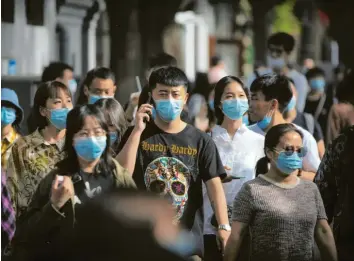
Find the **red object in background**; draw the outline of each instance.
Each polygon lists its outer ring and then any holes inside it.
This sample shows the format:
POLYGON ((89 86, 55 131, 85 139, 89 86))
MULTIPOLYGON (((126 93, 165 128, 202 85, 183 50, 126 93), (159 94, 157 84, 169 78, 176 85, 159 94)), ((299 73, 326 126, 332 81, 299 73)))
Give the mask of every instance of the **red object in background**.
POLYGON ((324 12, 320 10, 318 10, 318 12, 320 19, 321 23, 322 23, 326 26, 328 26, 330 22, 330 20, 327 14, 324 12))

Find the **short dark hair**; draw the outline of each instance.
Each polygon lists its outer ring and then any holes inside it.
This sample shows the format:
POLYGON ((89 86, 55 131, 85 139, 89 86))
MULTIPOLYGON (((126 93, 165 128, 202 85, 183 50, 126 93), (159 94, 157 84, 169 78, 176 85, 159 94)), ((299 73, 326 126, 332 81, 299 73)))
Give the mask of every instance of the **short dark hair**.
POLYGON ((84 125, 85 118, 89 116, 95 117, 98 123, 103 130, 106 131, 106 135, 107 139, 106 144, 106 148, 101 156, 100 160, 95 169, 94 173, 96 174, 99 172, 105 175, 113 174, 114 164, 111 157, 110 150, 110 140, 108 126, 105 119, 104 114, 96 105, 92 104, 87 104, 89 105, 78 106, 73 109, 68 113, 67 120, 66 136, 65 138, 64 151, 67 156, 64 160, 60 161, 57 165, 60 171, 64 173, 73 174, 80 170, 79 169, 78 157, 75 150, 73 146, 74 135, 80 131, 84 125))
POLYGON ((94 104, 103 111, 108 124, 110 121, 117 130, 118 138, 115 144, 113 145, 119 145, 120 141, 128 126, 128 123, 126 118, 125 113, 121 105, 116 99, 112 98, 107 98, 103 99, 100 99, 94 104))
POLYGON ((84 92, 84 89, 85 85, 88 89, 90 87, 94 79, 98 78, 101 79, 106 79, 104 80, 111 79, 115 85, 116 81, 115 76, 113 72, 113 71, 108 68, 104 67, 97 67, 97 68, 90 70, 86 75, 84 79, 80 84, 79 96, 78 97, 76 104, 79 105, 87 104, 88 103, 88 99, 84 92))
POLYGON ((215 66, 219 64, 222 60, 219 56, 213 56, 210 61, 210 65, 213 66, 215 66))
POLYGON ((226 76, 221 79, 218 82, 215 86, 214 105, 215 113, 216 119, 217 117, 217 122, 219 125, 223 123, 224 115, 220 107, 221 103, 221 98, 225 88, 229 84, 233 82, 235 82, 239 83, 243 90, 246 92, 246 88, 243 82, 238 77, 232 76, 226 76))
POLYGON ((48 125, 48 119, 41 115, 40 111, 41 107, 46 107, 46 103, 48 99, 52 99, 56 98, 60 89, 66 92, 68 96, 72 98, 72 94, 66 85, 58 81, 51 81, 49 82, 41 83, 38 88, 35 94, 34 99, 34 104, 30 115, 27 122, 29 134, 33 132, 37 129, 41 130, 48 125))
POLYGON ((267 45, 269 49, 270 45, 281 46, 284 48, 285 52, 289 54, 290 53, 292 52, 295 46, 295 38, 289 34, 288 34, 284 32, 279 32, 272 35, 268 38, 267 45))
POLYGON ((183 85, 186 90, 188 89, 188 79, 184 72, 180 69, 176 67, 169 66, 167 67, 163 67, 156 70, 151 73, 149 80, 149 86, 151 90, 155 89, 157 84, 162 84, 168 86, 174 87, 183 85))
POLYGON ((324 70, 318 67, 314 67, 314 68, 308 70, 306 74, 306 77, 308 80, 316 77, 325 77, 325 73, 324 70))
POLYGON ((277 100, 279 104, 279 109, 282 113, 290 101, 293 95, 290 85, 290 82, 287 77, 275 74, 266 74, 259 77, 254 80, 250 88, 251 92, 256 92, 261 91, 265 97, 265 101, 269 101, 273 99, 277 100))
POLYGON ((344 76, 344 78, 339 84, 337 88, 337 91, 336 95, 338 99, 339 102, 348 102, 354 105, 354 90, 353 85, 354 87, 354 71, 352 71, 350 72, 344 76))
POLYGON ((67 70, 73 71, 73 68, 67 64, 62 62, 52 62, 44 69, 42 74, 41 81, 44 82, 53 81, 59 78, 63 77, 64 71, 67 70))
POLYGON ((177 62, 176 58, 166 53, 162 52, 154 55, 149 58, 148 64, 149 68, 147 69, 151 69, 164 66, 177 66, 177 62))
POLYGON ((257 162, 256 167, 256 173, 257 177, 260 174, 264 174, 268 172, 268 164, 270 160, 267 156, 266 151, 268 150, 272 151, 278 144, 280 140, 286 133, 291 132, 295 132, 299 134, 302 139, 303 139, 303 135, 301 131, 296 128, 296 126, 290 123, 286 123, 284 124, 279 124, 274 126, 269 130, 265 136, 265 142, 264 147, 265 157, 262 158, 257 162))

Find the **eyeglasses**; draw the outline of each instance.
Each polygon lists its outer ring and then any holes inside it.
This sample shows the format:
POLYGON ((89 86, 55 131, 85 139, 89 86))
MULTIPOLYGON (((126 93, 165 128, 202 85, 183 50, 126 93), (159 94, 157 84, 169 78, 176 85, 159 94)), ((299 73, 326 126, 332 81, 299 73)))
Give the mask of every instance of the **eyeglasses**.
POLYGON ((307 150, 306 147, 302 147, 295 149, 295 147, 293 146, 286 146, 283 151, 279 151, 275 149, 273 149, 273 150, 278 153, 285 152, 283 153, 287 156, 292 156, 295 152, 299 155, 298 156, 302 158, 303 157, 307 154, 307 150))
POLYGON ((96 136, 96 137, 105 136, 106 134, 106 132, 101 128, 95 128, 97 129, 89 130, 85 129, 80 131, 74 135, 77 137, 80 138, 96 136))

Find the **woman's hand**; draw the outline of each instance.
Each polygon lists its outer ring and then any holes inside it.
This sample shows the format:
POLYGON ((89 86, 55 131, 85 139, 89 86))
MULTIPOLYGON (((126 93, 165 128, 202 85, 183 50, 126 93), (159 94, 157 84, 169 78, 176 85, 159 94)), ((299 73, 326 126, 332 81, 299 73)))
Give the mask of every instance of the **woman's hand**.
POLYGON ((52 185, 51 193, 51 197, 50 200, 53 206, 58 210, 59 210, 65 205, 68 200, 74 196, 74 189, 72 181, 70 177, 66 176, 60 176, 56 175, 55 179, 52 185))

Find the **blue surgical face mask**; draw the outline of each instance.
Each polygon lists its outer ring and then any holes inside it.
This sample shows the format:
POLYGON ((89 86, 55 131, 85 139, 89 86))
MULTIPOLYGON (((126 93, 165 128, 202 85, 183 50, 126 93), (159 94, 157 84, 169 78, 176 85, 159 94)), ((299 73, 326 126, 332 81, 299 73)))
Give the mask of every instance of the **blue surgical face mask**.
POLYGON ((247 112, 249 108, 248 101, 247 99, 234 99, 230 100, 227 100, 223 101, 222 106, 222 110, 225 115, 229 118, 233 120, 235 120, 239 119, 247 112))
POLYGON ((296 170, 301 169, 302 169, 302 167, 303 159, 295 152, 293 153, 289 156, 286 155, 285 152, 280 152, 276 161, 276 165, 279 170, 283 173, 287 175, 289 175, 296 170))
POLYGON ((154 107, 152 109, 152 115, 151 115, 153 120, 155 120, 156 116, 156 111, 154 107))
POLYGON ((281 68, 285 67, 286 63, 285 64, 285 59, 281 57, 279 58, 274 58, 270 56, 268 56, 268 64, 271 68, 276 69, 283 69, 281 68))
POLYGON ((71 111, 67 108, 63 108, 59 109, 54 109, 50 110, 50 118, 49 120, 53 126, 54 126, 59 130, 65 129, 66 127, 66 123, 68 112, 71 111))
POLYGON ((72 94, 74 94, 76 92, 77 88, 77 83, 75 79, 71 79, 70 81, 69 79, 68 85, 70 86, 68 86, 72 94))
POLYGON ((296 107, 296 98, 297 97, 293 96, 290 101, 285 110, 285 112, 288 112, 292 110, 296 107))
POLYGON ((249 118, 247 114, 245 114, 242 119, 242 123, 246 125, 247 127, 249 124, 249 118))
POLYGON ((102 154, 106 148, 106 143, 107 137, 105 136, 102 136, 98 137, 91 137, 79 138, 74 141, 74 147, 76 152, 78 156, 85 160, 89 162, 91 162, 99 158, 102 154))
POLYGON ((117 141, 118 137, 118 133, 114 131, 115 132, 111 132, 109 133, 110 137, 110 144, 112 145, 117 141))
POLYGON ((214 99, 210 99, 208 102, 209 106, 213 111, 214 109, 214 99))
POLYGON ((325 85, 325 80, 323 79, 313 79, 311 80, 310 81, 310 87, 312 90, 319 91, 324 91, 325 85))
POLYGON ((271 116, 265 116, 261 121, 257 122, 257 126, 263 130, 264 130, 270 125, 272 118, 271 116))
POLYGON ((115 98, 112 96, 105 96, 91 95, 90 93, 89 98, 88 104, 89 102, 89 104, 93 104, 97 102, 98 100, 108 98, 115 98))
POLYGON ((182 230, 178 235, 175 241, 173 242, 163 242, 161 245, 166 249, 182 257, 188 257, 193 254, 193 253, 196 249, 196 240, 189 232, 182 230))
POLYGON ((163 121, 168 122, 175 120, 181 113, 183 108, 183 100, 171 99, 166 100, 164 99, 162 100, 155 100, 157 114, 163 121))
POLYGON ((4 107, 5 106, 1 107, 1 126, 5 126, 14 123, 16 119, 16 110, 12 108, 4 107))

